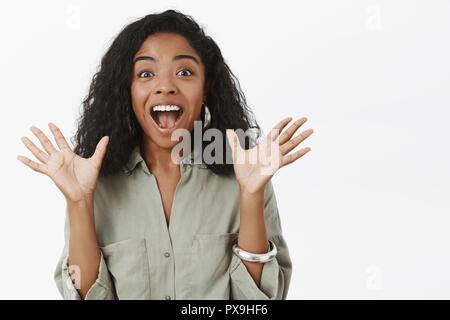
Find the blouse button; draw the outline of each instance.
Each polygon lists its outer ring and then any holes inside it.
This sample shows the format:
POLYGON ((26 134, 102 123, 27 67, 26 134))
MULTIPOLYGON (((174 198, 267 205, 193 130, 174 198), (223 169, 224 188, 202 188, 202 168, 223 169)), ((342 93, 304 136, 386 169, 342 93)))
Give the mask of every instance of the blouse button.
POLYGON ((171 300, 171 296, 166 296, 165 299, 167 300, 171 300))
POLYGON ((165 257, 169 257, 170 255, 170 253, 169 252, 165 252, 164 255, 165 257))

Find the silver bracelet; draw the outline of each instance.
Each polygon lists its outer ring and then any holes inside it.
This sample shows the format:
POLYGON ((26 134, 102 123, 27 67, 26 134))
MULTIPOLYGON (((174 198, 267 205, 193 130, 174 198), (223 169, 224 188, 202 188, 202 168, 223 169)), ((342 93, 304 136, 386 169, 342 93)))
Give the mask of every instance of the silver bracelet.
POLYGON ((269 250, 267 253, 259 254, 251 253, 243 250, 237 246, 237 239, 238 241, 237 237, 233 242, 232 250, 235 255, 236 255, 243 260, 249 261, 250 262, 254 262, 265 263, 272 260, 276 257, 277 253, 277 248, 274 243, 270 240, 269 241, 269 250))

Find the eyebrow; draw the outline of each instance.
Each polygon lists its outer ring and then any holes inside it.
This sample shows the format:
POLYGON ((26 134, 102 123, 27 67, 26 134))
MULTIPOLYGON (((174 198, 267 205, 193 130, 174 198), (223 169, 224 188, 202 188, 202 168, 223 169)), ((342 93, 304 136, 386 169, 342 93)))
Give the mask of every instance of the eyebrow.
MULTIPOLYGON (((178 55, 174 56, 172 60, 175 61, 183 59, 190 59, 194 61, 195 63, 199 64, 198 60, 193 56, 184 54, 182 55, 178 55)), ((154 57, 148 56, 141 56, 137 58, 136 58, 134 62, 135 64, 137 61, 144 60, 149 60, 154 62, 158 62, 157 61, 154 57)))

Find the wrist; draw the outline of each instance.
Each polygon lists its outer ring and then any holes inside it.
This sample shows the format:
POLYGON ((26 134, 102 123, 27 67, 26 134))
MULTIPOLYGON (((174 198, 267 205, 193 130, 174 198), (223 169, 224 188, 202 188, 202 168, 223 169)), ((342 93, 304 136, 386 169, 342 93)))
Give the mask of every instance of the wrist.
POLYGON ((242 186, 240 186, 240 195, 247 198, 260 197, 261 195, 264 196, 264 192, 265 188, 263 186, 263 188, 251 190, 242 186))
POLYGON ((241 190, 240 193, 240 199, 241 207, 246 207, 250 206, 253 208, 255 205, 259 207, 264 206, 265 197, 264 194, 264 189, 261 191, 253 192, 249 192, 245 190, 241 190))
POLYGON ((71 227, 75 226, 84 228, 87 227, 92 227, 94 224, 94 201, 89 199, 83 199, 85 200, 73 201, 67 201, 67 209, 69 218, 69 222, 71 227))
POLYGON ((77 200, 73 200, 66 198, 66 203, 67 205, 72 207, 83 208, 93 205, 94 199, 93 195, 87 195, 77 200))

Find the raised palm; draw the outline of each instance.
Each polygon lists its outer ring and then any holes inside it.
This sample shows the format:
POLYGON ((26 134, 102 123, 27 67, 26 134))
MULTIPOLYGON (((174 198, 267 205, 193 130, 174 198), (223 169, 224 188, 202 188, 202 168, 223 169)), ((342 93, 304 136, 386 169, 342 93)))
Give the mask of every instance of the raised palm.
POLYGON ((288 155, 287 154, 306 138, 313 133, 313 129, 309 129, 292 139, 291 138, 296 131, 307 119, 304 117, 296 121, 281 135, 279 134, 283 129, 293 118, 289 117, 279 122, 268 134, 264 140, 252 148, 246 150, 241 147, 237 135, 231 130, 227 130, 228 140, 231 145, 235 176, 241 188, 248 192, 253 193, 263 190, 266 184, 276 172, 282 167, 295 161, 312 149, 307 147, 288 155))
POLYGON ((39 149, 32 141, 25 137, 21 139, 25 145, 41 163, 35 162, 23 156, 18 156, 17 158, 35 171, 42 173, 50 177, 63 194, 67 201, 76 202, 89 199, 93 197, 99 174, 109 137, 105 136, 100 140, 92 157, 86 159, 79 156, 73 152, 66 140, 57 126, 49 122, 49 127, 53 134, 56 142, 60 150, 57 150, 41 130, 33 126, 30 128, 39 140, 46 153, 39 149))

